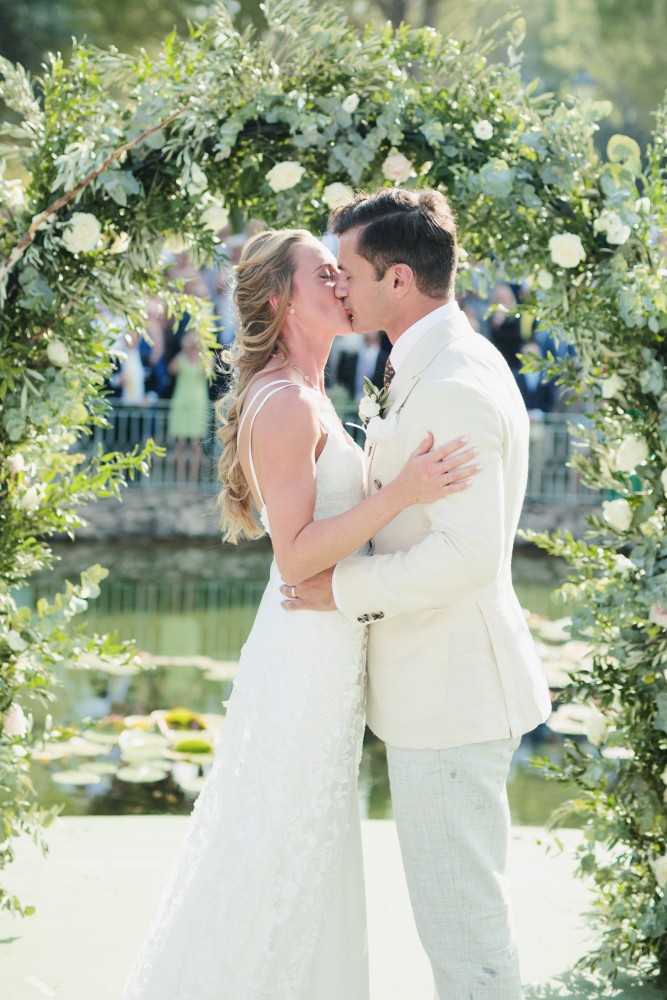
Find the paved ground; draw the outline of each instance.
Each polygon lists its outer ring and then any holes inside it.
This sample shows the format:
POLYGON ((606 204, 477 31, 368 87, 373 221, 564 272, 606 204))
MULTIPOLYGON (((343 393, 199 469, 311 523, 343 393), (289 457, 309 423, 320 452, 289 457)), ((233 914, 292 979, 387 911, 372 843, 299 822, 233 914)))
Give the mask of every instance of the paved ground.
MULTIPOLYGON (((6 879, 25 901, 38 906, 37 915, 25 921, 0 914, 0 1000, 119 1000, 124 977, 137 949, 159 892, 162 877, 183 832, 185 821, 182 817, 96 817, 61 819, 50 833, 51 854, 45 861, 31 844, 25 844, 6 879)), ((584 1000, 608 994, 570 971, 590 940, 581 915, 587 904, 586 888, 572 877, 576 831, 563 831, 564 854, 546 854, 542 830, 524 827, 513 830, 512 863, 515 904, 526 1000, 550 1000, 562 997, 584 1000)), ((365 821, 363 831, 368 897, 372 1000, 432 1000, 429 968, 413 927, 394 826, 390 821, 365 821)), ((665 994, 646 986, 630 985, 609 994, 625 1000, 657 1000, 665 994)))

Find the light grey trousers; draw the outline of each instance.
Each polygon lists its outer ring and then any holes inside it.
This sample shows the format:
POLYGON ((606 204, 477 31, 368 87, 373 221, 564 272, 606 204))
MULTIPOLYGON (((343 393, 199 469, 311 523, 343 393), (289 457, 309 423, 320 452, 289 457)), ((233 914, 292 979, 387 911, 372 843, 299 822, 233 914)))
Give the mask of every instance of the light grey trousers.
POLYGON ((387 747, 393 809, 417 929, 432 966, 437 1000, 520 1000, 522 994, 517 953, 514 937, 507 873, 510 821, 506 784, 511 758, 519 742, 518 738, 440 750, 387 747))

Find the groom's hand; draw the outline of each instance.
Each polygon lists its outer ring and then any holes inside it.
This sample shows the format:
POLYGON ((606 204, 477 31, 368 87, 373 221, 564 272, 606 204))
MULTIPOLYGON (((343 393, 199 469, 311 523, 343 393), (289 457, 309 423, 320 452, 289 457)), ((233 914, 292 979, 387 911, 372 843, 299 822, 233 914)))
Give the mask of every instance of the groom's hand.
POLYGON ((283 584, 280 588, 281 594, 287 599, 280 602, 283 608, 290 611, 299 610, 332 611, 337 609, 333 597, 332 585, 333 567, 321 572, 297 585, 283 584))

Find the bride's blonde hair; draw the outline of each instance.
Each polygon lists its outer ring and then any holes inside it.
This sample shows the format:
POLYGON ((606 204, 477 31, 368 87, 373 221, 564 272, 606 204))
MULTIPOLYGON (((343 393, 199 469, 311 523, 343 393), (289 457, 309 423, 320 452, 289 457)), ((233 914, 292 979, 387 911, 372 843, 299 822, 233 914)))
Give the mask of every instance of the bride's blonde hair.
POLYGON ((250 388, 257 378, 268 371, 279 371, 287 365, 287 349, 281 338, 281 332, 291 293, 295 267, 294 252, 296 247, 313 241, 314 237, 305 229, 267 230, 248 239, 236 268, 236 283, 233 296, 239 319, 239 328, 231 347, 221 355, 222 364, 232 375, 231 388, 215 406, 221 426, 217 433, 222 445, 222 453, 218 466, 218 477, 223 485, 218 501, 221 511, 221 527, 224 540, 236 543, 241 537, 258 538, 265 532, 254 517, 254 505, 249 486, 239 460, 237 439, 241 414, 250 388), (273 356, 274 364, 267 368, 273 356))

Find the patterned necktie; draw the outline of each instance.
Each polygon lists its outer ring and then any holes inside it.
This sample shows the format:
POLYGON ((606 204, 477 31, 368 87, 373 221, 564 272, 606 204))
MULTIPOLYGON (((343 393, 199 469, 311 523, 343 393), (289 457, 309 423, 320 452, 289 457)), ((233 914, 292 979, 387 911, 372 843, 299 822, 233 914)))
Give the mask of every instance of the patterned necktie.
POLYGON ((387 358, 384 374, 384 390, 388 392, 392 379, 394 378, 395 372, 394 368, 389 358, 387 358))

